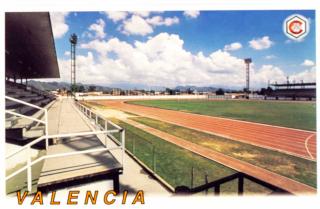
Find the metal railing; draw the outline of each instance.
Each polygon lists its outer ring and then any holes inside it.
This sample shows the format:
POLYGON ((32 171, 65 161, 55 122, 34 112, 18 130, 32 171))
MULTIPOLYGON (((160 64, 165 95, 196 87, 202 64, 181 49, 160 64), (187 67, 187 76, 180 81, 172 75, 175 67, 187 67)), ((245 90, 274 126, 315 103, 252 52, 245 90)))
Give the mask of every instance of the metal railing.
POLYGON ((48 146, 48 110, 45 108, 40 107, 36 105, 30 103, 17 99, 7 96, 5 96, 5 99, 22 104, 27 106, 32 107, 41 111, 44 111, 45 116, 43 120, 29 116, 21 114, 21 113, 14 112, 10 110, 5 110, 5 113, 13 115, 19 117, 25 118, 45 125, 45 133, 46 141, 45 140, 46 148, 47 150, 48 146))
MULTIPOLYGON (((100 131, 74 133, 64 134, 48 135, 46 130, 46 135, 42 136, 35 140, 25 145, 19 149, 11 153, 6 156, 6 160, 7 160, 16 155, 22 151, 27 150, 27 165, 26 165, 14 172, 9 175, 5 178, 6 181, 10 179, 19 174, 25 170, 27 170, 27 190, 30 191, 32 190, 32 166, 37 163, 46 159, 59 157, 63 157, 82 154, 86 154, 103 151, 109 151, 118 149, 122 149, 121 158, 121 165, 123 166, 124 161, 125 137, 125 130, 119 126, 118 126, 110 121, 109 122, 116 128, 112 130, 108 130, 104 129, 100 131), (48 149, 49 143, 49 139, 55 139, 80 136, 94 135, 105 134, 107 136, 113 133, 120 133, 121 141, 120 146, 108 147, 105 140, 105 147, 103 148, 92 149, 83 151, 78 151, 63 153, 47 155, 41 157, 33 161, 31 157, 31 147, 36 144, 44 140, 46 141, 46 149, 48 149)), ((46 120, 44 121, 39 120, 38 122, 45 123, 47 128, 47 109, 46 111, 46 120)), ((106 119, 105 124, 108 124, 108 121, 106 119)), ((35 106, 39 109, 44 109, 39 107, 35 106)), ((11 114, 11 111, 6 112, 11 114)), ((30 116, 22 116, 21 117, 28 117, 30 116)), ((30 117, 30 120, 35 118, 30 117)), ((9 100, 13 98, 8 97, 9 100)), ((25 103, 24 101, 20 103, 25 103)), ((12 100, 15 101, 16 99, 12 100)), ((20 115, 22 114, 17 114, 20 115)))
POLYGON ((119 146, 108 148, 107 147, 103 148, 94 149, 83 151, 79 151, 63 153, 58 154, 46 155, 39 158, 33 161, 32 162, 31 155, 31 146, 32 146, 44 140, 45 139, 53 139, 80 136, 93 135, 119 132, 121 130, 108 130, 110 131, 105 131, 85 132, 66 134, 62 134, 43 136, 31 142, 10 154, 6 156, 6 160, 7 160, 24 150, 27 150, 27 165, 24 166, 6 177, 6 181, 17 175, 27 169, 27 187, 28 191, 31 191, 32 187, 32 166, 37 163, 48 158, 63 157, 74 155, 83 154, 87 154, 102 151, 108 151, 122 148, 123 147, 119 146))
MULTIPOLYGON (((75 104, 84 115, 91 121, 92 121, 96 128, 100 129, 101 130, 108 130, 108 124, 109 124, 113 127, 119 130, 121 134, 121 140, 122 154, 121 152, 122 158, 122 164, 123 166, 123 162, 125 153, 125 131, 123 128, 109 120, 106 120, 105 117, 102 116, 95 111, 76 101, 75 104), (104 124, 103 125, 99 123, 99 121, 103 121, 104 124)), ((114 136, 110 134, 113 132, 107 132, 107 136, 111 138, 115 137, 114 136)), ((107 143, 105 140, 105 144, 107 143)))
POLYGON ((207 195, 209 189, 213 189, 214 191, 214 195, 220 195, 220 189, 221 185, 232 181, 237 180, 238 182, 238 186, 237 190, 239 196, 244 194, 244 179, 250 180, 251 181, 257 184, 270 190, 272 195, 273 194, 291 194, 291 193, 283 189, 249 175, 241 172, 237 172, 235 173, 230 175, 211 182, 208 182, 207 177, 206 175, 206 183, 202 185, 195 187, 191 188, 187 186, 179 186, 175 188, 175 193, 178 194, 186 194, 190 195, 201 192, 205 192, 207 195))

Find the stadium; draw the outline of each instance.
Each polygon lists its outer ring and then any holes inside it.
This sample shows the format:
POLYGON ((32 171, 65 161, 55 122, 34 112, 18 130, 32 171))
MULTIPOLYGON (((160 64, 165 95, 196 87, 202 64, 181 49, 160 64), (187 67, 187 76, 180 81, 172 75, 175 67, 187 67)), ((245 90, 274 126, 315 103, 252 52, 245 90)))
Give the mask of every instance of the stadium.
POLYGON ((82 37, 72 34, 66 46, 71 47, 69 69, 63 69, 59 66, 50 16, 48 12, 8 12, 5 16, 5 80, 6 192, 9 197, 25 191, 35 195, 38 191, 45 193, 74 190, 84 191, 95 190, 104 192, 112 190, 117 194, 128 193, 134 195, 143 190, 145 195, 156 194, 167 196, 187 195, 263 195, 284 194, 297 195, 316 194, 317 185, 316 114, 316 82, 291 82, 270 84, 262 95, 250 90, 250 64, 253 60, 246 58, 242 63, 246 70, 244 91, 215 94, 189 88, 185 91, 168 89, 158 93, 154 91, 124 90, 114 88, 107 93, 91 87, 85 92, 80 90, 77 74, 77 64, 76 47, 82 37), (43 81, 60 78, 63 70, 70 71, 71 82, 68 89, 53 91, 44 90, 31 85, 36 79, 43 81))

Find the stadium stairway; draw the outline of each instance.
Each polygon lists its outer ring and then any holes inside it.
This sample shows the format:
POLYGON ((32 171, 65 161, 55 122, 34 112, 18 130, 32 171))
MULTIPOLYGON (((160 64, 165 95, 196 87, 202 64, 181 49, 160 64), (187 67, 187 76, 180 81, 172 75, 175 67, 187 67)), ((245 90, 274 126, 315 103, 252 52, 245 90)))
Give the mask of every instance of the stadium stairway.
MULTIPOLYGON (((5 125, 6 129, 6 141, 8 142, 22 145, 27 143, 34 139, 39 137, 45 134, 45 126, 35 121, 10 114, 6 113, 5 125)), ((22 101, 27 102, 40 107, 47 108, 53 104, 55 97, 51 95, 46 92, 38 90, 32 87, 28 87, 24 85, 6 81, 6 96, 8 96, 22 101)), ((5 105, 6 109, 16 113, 18 113, 38 119, 44 119, 44 112, 35 108, 13 101, 6 99, 5 105)))

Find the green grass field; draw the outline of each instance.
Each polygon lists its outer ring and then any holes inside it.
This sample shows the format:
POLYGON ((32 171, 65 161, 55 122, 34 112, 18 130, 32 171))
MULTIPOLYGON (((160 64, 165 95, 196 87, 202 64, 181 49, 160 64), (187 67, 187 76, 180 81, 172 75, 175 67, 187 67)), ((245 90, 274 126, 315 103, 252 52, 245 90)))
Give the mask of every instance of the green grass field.
MULTIPOLYGON (((184 185, 191 187, 191 176, 192 166, 194 169, 193 187, 205 184, 205 176, 207 173, 209 182, 233 174, 235 171, 216 162, 209 160, 191 152, 174 145, 146 132, 132 126, 122 121, 112 120, 115 122, 126 130, 126 148, 151 169, 155 171, 160 176, 173 187, 184 185)), ((245 194, 262 194, 269 193, 269 190, 261 186, 247 180, 245 182, 245 194)), ((237 180, 222 184, 221 191, 222 194, 235 194, 237 190, 237 180)), ((119 137, 115 135, 117 139, 119 137)))
MULTIPOLYGON (((23 192, 27 190, 27 170, 24 170, 24 171, 13 177, 7 181, 6 182, 6 193, 8 194, 13 193, 19 190, 23 192)), ((43 161, 40 161, 40 162, 33 165, 32 168, 32 192, 30 193, 35 193, 37 190, 37 185, 43 164, 43 161)), ((9 175, 18 170, 26 165, 26 163, 22 163, 18 164, 14 167, 10 169, 6 170, 6 175, 9 175)), ((32 158, 33 161, 44 155, 45 155, 46 151, 42 150, 36 157, 32 158)))
POLYGON ((316 104, 307 102, 290 102, 268 101, 247 101, 225 100, 221 101, 195 100, 146 100, 142 101, 131 101, 127 103, 148 106, 194 113, 206 115, 222 117, 242 120, 262 123, 287 127, 309 130, 316 130, 316 104))
POLYGON ((172 124, 149 118, 141 117, 130 118, 135 121, 157 129, 189 141, 191 142, 208 148, 222 153, 229 156, 242 160, 266 169, 309 185, 316 188, 317 177, 316 172, 316 162, 289 155, 287 154, 271 150, 232 140, 213 135, 190 129, 172 124))

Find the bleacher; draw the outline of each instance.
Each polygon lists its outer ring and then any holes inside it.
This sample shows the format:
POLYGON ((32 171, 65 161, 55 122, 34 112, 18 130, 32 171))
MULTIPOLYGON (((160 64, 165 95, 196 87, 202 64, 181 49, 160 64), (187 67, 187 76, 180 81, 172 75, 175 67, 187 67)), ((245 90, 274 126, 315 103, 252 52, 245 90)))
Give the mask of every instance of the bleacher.
POLYGON ((290 82, 283 84, 273 84, 272 86, 276 87, 273 91, 269 92, 267 96, 269 97, 273 97, 276 99, 283 99, 302 100, 315 100, 316 96, 316 83, 288 83, 290 82))
MULTIPOLYGON (((45 130, 43 125, 29 119, 20 117, 7 113, 5 121, 6 133, 6 140, 26 140, 28 141, 43 135, 45 130)), ((6 89, 5 87, 6 96, 41 107, 47 107, 51 104, 55 97, 47 92, 36 89, 33 87, 8 81, 6 81, 6 89)), ((7 110, 27 116, 34 117, 32 118, 40 119, 44 117, 44 112, 40 110, 17 102, 7 99, 5 105, 7 110)))
POLYGON ((282 97, 299 98, 307 98, 311 100, 313 98, 315 98, 315 89, 276 89, 278 90, 274 90, 270 95, 271 96, 278 97, 282 97))
POLYGON ((41 108, 48 107, 53 101, 55 97, 47 92, 38 89, 28 85, 28 80, 33 79, 59 78, 60 76, 57 60, 52 29, 51 26, 50 17, 48 12, 7 12, 5 15, 5 55, 5 87, 6 99, 5 103, 6 113, 5 123, 6 133, 6 142, 18 142, 22 144, 40 136, 44 135, 45 130, 44 125, 45 111, 37 108, 41 108), (25 102, 32 105, 23 104, 25 102))

